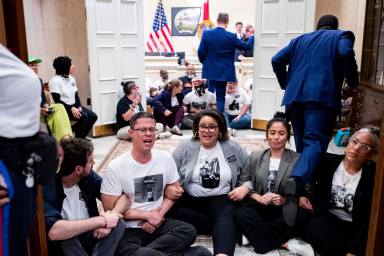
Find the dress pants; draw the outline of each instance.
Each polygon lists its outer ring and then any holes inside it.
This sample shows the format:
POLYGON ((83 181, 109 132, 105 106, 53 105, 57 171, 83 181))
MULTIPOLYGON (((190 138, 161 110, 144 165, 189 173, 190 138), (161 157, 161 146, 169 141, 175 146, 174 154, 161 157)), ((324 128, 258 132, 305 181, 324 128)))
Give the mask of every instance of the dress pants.
POLYGON ((314 102, 295 102, 288 108, 287 113, 288 119, 291 121, 294 134, 295 143, 297 152, 300 153, 300 157, 293 170, 291 176, 299 177, 302 184, 306 184, 311 177, 322 156, 326 151, 329 143, 332 137, 333 126, 336 119, 337 111, 320 103, 314 102))
POLYGON ((225 100, 226 88, 227 81, 223 81, 209 80, 208 88, 208 92, 209 91, 213 93, 216 92, 216 102, 217 110, 222 113, 224 113, 225 100))

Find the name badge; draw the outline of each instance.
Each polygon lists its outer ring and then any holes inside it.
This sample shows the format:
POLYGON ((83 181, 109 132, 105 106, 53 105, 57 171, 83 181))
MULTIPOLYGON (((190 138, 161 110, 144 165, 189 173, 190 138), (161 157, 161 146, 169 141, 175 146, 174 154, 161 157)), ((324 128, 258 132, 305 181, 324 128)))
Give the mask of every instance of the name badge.
POLYGON ((235 162, 236 160, 236 156, 234 155, 230 155, 232 156, 228 156, 226 159, 228 163, 235 162))

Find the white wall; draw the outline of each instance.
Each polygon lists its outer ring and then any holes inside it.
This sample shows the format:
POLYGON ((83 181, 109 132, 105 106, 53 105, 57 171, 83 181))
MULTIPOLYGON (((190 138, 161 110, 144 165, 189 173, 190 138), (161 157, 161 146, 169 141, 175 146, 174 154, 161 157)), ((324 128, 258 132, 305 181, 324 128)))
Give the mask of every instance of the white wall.
MULTIPOLYGON (((212 0, 208 3, 210 4, 209 9, 210 20, 216 23, 216 19, 219 12, 228 12, 230 20, 228 27, 229 32, 235 30, 235 23, 238 21, 243 21, 244 27, 248 24, 254 25, 256 4, 256 0, 212 0)), ((201 16, 203 12, 203 4, 204 0, 162 0, 170 30, 172 25, 171 18, 171 7, 201 7, 201 16)), ((172 41, 175 51, 185 51, 187 55, 193 55, 197 49, 198 45, 198 41, 195 37, 177 36, 173 36, 172 41)), ((152 26, 154 15, 158 2, 158 0, 144 0, 144 33, 145 41, 147 41, 149 35, 152 30, 152 26)))

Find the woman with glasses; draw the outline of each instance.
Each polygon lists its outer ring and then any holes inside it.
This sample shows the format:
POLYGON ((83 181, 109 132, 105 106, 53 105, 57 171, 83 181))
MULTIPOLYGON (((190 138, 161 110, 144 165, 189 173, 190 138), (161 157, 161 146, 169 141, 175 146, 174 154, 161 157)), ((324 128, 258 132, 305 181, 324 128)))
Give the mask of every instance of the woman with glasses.
POLYGON ((173 154, 180 176, 181 187, 174 187, 165 192, 167 197, 175 199, 181 196, 172 209, 171 216, 193 224, 197 230, 199 234, 212 234, 213 238, 214 255, 234 255, 236 239, 236 229, 234 221, 234 205, 228 197, 228 193, 237 186, 238 178, 247 159, 247 152, 237 143, 228 139, 228 134, 226 122, 224 116, 220 113, 214 110, 205 110, 196 114, 193 123, 193 134, 192 139, 182 143, 174 150, 173 154))
POLYGON ((375 170, 376 164, 371 160, 377 152, 378 142, 378 130, 371 128, 362 128, 352 135, 345 149, 345 155, 339 155, 327 154, 321 162, 314 174, 310 189, 306 194, 299 198, 299 205, 303 210, 299 210, 298 220, 297 224, 304 228, 304 238, 313 245, 315 251, 323 255, 365 255, 365 250, 368 232, 372 195, 374 183, 375 170))
POLYGON ((264 254, 272 250, 282 247, 287 249, 291 252, 306 256, 313 255, 313 250, 310 245, 299 240, 293 238, 293 230, 285 225, 282 216, 282 207, 285 201, 285 182, 290 176, 293 168, 299 157, 298 153, 286 148, 288 142, 290 137, 291 126, 285 117, 285 113, 277 112, 271 120, 267 123, 266 130, 266 135, 268 143, 270 147, 262 151, 253 151, 250 155, 242 173, 240 177, 240 186, 236 188, 229 193, 229 198, 235 201, 239 201, 245 198, 244 202, 245 206, 240 208, 236 212, 236 222, 241 232, 248 238, 256 253, 264 254))

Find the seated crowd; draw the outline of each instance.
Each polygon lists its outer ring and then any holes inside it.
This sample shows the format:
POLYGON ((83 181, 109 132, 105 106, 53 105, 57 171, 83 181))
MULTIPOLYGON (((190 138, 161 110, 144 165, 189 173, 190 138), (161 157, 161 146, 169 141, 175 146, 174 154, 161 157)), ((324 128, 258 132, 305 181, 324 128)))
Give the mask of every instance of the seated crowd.
MULTIPOLYGON (((148 78, 146 81, 146 102, 153 113, 157 124, 157 138, 169 138, 172 134, 179 135, 183 135, 182 129, 192 129, 192 125, 195 115, 202 110, 216 109, 216 95, 208 90, 208 81, 197 76, 194 65, 187 62, 185 75, 175 79, 169 79, 168 72, 164 69, 160 69, 160 78, 153 83, 148 78)), ((227 87, 225 99, 224 115, 226 120, 229 133, 232 137, 236 135, 236 129, 249 129, 251 125, 251 117, 250 113, 251 99, 245 90, 234 81, 227 83, 227 87)), ((116 110, 116 118, 117 138, 124 140, 129 140, 130 138, 126 132, 129 128, 129 119, 132 114, 140 111, 144 111, 140 104, 141 100, 137 100, 137 95, 140 95, 139 86, 133 81, 124 81, 120 84, 123 86, 124 96, 119 100, 116 110), (134 84, 135 88, 131 91, 129 84, 134 84)))
MULTIPOLYGON (((63 153, 59 170, 51 184, 45 187, 43 192, 45 215, 50 253, 58 255, 212 255, 208 249, 202 246, 192 246, 198 233, 212 235, 213 255, 234 255, 235 248, 239 235, 245 235, 257 253, 265 253, 282 247, 297 255, 315 255, 315 251, 321 255, 364 255, 366 244, 374 178, 375 164, 372 160, 378 149, 378 135, 376 129, 362 128, 352 135, 343 155, 326 154, 305 190, 300 193, 298 213, 294 227, 286 225, 282 217, 282 207, 286 199, 284 187, 299 156, 295 151, 285 148, 289 142, 291 128, 283 113, 277 113, 266 125, 267 149, 249 154, 238 143, 229 138, 228 122, 223 114, 208 108, 201 109, 195 113, 192 123, 192 138, 182 142, 171 154, 163 150, 153 149, 158 124, 154 115, 144 111, 136 111, 140 102, 130 96, 137 89, 134 83, 123 85, 129 100, 129 125, 126 131, 132 142, 131 149, 110 162, 103 179, 93 171, 93 148, 90 141, 80 138, 65 137, 60 141, 63 153), (97 208, 96 198, 101 199, 102 207, 97 208)), ((180 80, 171 80, 172 88, 164 91, 170 98, 181 86, 180 80)), ((203 80, 192 80, 193 92, 202 85, 203 80)))

